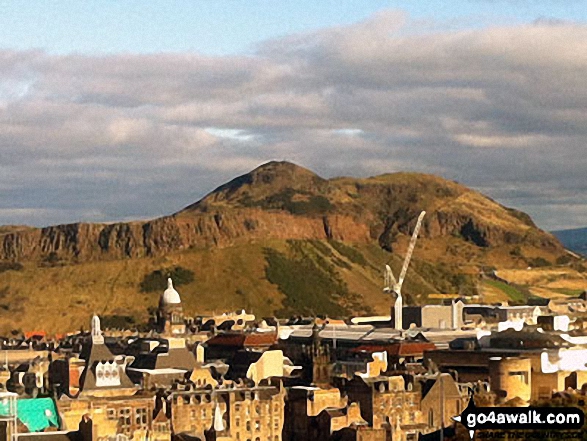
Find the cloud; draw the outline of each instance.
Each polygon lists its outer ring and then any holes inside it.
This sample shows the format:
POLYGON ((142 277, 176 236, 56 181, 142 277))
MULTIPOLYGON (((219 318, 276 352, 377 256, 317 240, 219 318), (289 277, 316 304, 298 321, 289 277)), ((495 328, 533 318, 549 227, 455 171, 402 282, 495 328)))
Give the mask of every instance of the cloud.
POLYGON ((587 25, 541 20, 531 24, 467 30, 441 31, 427 23, 420 29, 403 11, 382 11, 363 22, 265 41, 249 56, 209 57, 187 52, 150 55, 118 54, 104 56, 50 55, 42 51, 0 51, 0 224, 17 222, 39 225, 85 219, 99 222, 172 213, 229 179, 269 159, 290 159, 326 175, 366 175, 403 170, 435 173, 480 189, 500 201, 530 211, 544 228, 584 225, 580 213, 587 214, 585 171, 587 167, 587 58, 587 25), (558 210, 561 201, 573 211, 558 210))

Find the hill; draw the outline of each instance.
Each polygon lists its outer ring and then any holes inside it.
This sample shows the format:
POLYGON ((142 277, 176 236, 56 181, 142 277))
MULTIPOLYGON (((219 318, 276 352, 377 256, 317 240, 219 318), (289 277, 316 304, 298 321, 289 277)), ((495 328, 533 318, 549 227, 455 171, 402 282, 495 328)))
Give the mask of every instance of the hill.
POLYGON ((476 294, 480 267, 525 267, 536 262, 554 262, 566 253, 555 237, 537 228, 526 214, 503 206, 473 190, 435 176, 411 173, 396 173, 361 179, 349 178, 324 179, 306 169, 287 162, 270 162, 217 188, 201 200, 172 215, 150 221, 108 224, 81 223, 40 228, 0 228, 0 332, 40 326, 50 331, 61 331, 86 325, 90 314, 99 312, 113 323, 133 323, 147 319, 147 309, 155 307, 165 276, 170 273, 183 281, 179 289, 187 312, 193 314, 247 307, 259 315, 322 314, 387 313, 391 298, 382 293, 381 267, 389 261, 397 274, 419 211, 427 211, 404 290, 408 304, 428 301, 427 295, 435 292, 476 294))
POLYGON ((587 228, 580 228, 576 229, 561 230, 552 232, 564 246, 570 250, 587 256, 587 228))

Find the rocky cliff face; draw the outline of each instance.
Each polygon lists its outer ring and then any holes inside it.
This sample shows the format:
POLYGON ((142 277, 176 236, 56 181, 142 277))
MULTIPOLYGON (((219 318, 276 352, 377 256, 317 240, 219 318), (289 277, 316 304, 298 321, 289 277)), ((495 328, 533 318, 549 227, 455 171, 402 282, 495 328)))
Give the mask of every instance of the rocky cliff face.
POLYGON ((434 176, 401 173, 365 179, 340 178, 327 180, 293 164, 272 162, 267 164, 220 187, 201 200, 174 215, 144 222, 105 224, 80 223, 35 229, 31 228, 0 230, 0 260, 17 261, 54 261, 77 262, 159 256, 174 251, 192 248, 225 247, 244 241, 273 238, 278 239, 334 239, 345 242, 365 243, 371 241, 388 250, 392 249, 398 235, 410 235, 420 210, 428 211, 420 235, 433 239, 455 237, 481 248, 525 243, 557 254, 564 249, 554 237, 536 228, 527 215, 504 207, 478 193, 457 184, 434 176))
POLYGON ((53 259, 78 262, 87 261, 160 256, 170 252, 190 248, 221 247, 230 246, 242 240, 269 239, 322 239, 331 238, 342 241, 365 242, 369 240, 369 227, 347 216, 331 215, 320 217, 300 217, 287 213, 271 213, 258 209, 222 211, 185 218, 170 216, 143 223, 92 224, 78 223, 4 234, 0 238, 2 245, 0 260, 20 261, 53 259))

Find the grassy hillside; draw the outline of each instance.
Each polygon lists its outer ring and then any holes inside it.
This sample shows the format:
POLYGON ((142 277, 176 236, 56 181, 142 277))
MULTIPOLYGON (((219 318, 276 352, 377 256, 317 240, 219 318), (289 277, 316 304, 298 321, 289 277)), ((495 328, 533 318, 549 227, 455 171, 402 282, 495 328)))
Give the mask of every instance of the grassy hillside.
MULTIPOLYGON (((226 248, 191 250, 170 254, 165 257, 60 265, 34 264, 30 263, 0 272, 0 333, 6 334, 13 330, 42 329, 53 333, 86 328, 93 312, 119 320, 128 317, 127 324, 146 322, 151 311, 157 306, 162 290, 148 288, 159 283, 157 279, 180 270, 194 275, 177 288, 181 295, 185 311, 189 316, 244 308, 260 316, 276 314, 285 317, 295 314, 323 314, 333 316, 344 316, 349 314, 388 313, 392 297, 382 292, 382 267, 388 261, 398 275, 402 259, 371 244, 353 246, 330 240, 271 240, 226 248)), ((448 268, 431 270, 432 266, 419 258, 417 253, 403 287, 407 303, 427 302, 427 294, 435 292, 458 292, 460 282, 463 287, 472 285, 469 276, 455 277, 448 268)))
MULTIPOLYGON (((553 265, 582 265, 576 257, 570 256, 553 236, 537 228, 527 215, 502 205, 462 185, 435 176, 412 173, 394 173, 364 179, 346 178, 323 179, 310 171, 287 162, 270 162, 217 188, 201 200, 172 215, 150 221, 109 224, 80 223, 42 228, 0 227, 0 334, 13 330, 40 328, 50 331, 67 331, 88 325, 90 314, 99 313, 106 323, 129 325, 145 322, 156 305, 168 275, 172 275, 181 294, 187 314, 194 315, 246 308, 258 315, 326 314, 332 316, 389 312, 391 297, 382 293, 382 269, 388 262, 398 276, 416 219, 423 209, 427 212, 403 290, 406 304, 420 304, 432 301, 429 294, 444 293, 472 296, 482 292, 483 299, 521 301, 533 294, 526 283, 520 294, 500 285, 487 283, 479 278, 480 269, 543 267, 553 265)), ((563 295, 580 288, 568 285, 541 287, 563 295)))
POLYGON ((499 277, 508 282, 506 286, 510 289, 515 286, 520 291, 525 291, 533 296, 548 298, 552 298, 578 295, 587 289, 587 271, 584 265, 580 262, 574 262, 569 265, 565 265, 537 268, 515 269, 500 270, 498 273, 499 277))

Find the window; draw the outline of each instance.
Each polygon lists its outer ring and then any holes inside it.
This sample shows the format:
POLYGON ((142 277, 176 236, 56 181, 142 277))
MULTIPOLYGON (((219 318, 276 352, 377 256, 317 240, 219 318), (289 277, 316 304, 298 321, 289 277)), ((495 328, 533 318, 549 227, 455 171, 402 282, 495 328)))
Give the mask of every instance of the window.
POLYGON ((107 408, 107 419, 111 420, 115 420, 116 418, 116 409, 111 408, 107 408))
POLYGON ((135 409, 135 423, 138 427, 145 428, 147 427, 147 409, 145 408, 139 408, 135 409))
POLYGON ((119 424, 122 432, 128 432, 130 433, 132 428, 131 413, 132 409, 127 407, 128 408, 120 408, 118 412, 119 418, 119 424))
POLYGON ((516 377, 516 379, 525 384, 528 384, 528 373, 524 371, 511 371, 513 372, 509 372, 509 376, 512 377, 516 377))

